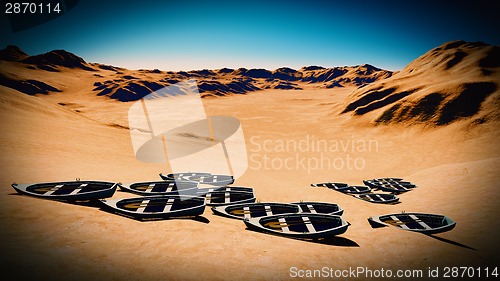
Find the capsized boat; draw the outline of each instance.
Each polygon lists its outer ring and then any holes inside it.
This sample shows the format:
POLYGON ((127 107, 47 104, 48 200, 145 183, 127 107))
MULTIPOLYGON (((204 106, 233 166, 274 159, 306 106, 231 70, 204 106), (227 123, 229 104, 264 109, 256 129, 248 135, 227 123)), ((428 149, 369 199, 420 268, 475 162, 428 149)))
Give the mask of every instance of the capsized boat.
POLYGON ((381 193, 366 193, 364 194, 354 194, 353 196, 356 198, 373 203, 389 204, 393 204, 399 201, 399 197, 393 194, 381 193))
POLYGON ((347 231, 349 224, 340 216, 322 214, 304 213, 298 213, 296 214, 288 214, 274 215, 262 217, 245 219, 244 222, 249 229, 289 237, 305 239, 315 239, 329 237, 342 234, 347 231))
POLYGON ((337 215, 341 216, 342 215, 344 211, 339 205, 334 203, 318 202, 297 202, 295 203, 290 203, 293 204, 298 205, 300 208, 300 212, 313 213, 324 214, 337 215))
POLYGON ((295 204, 278 203, 272 202, 265 203, 245 203, 222 206, 213 207, 211 208, 214 214, 237 219, 243 219, 260 217, 279 214, 296 213, 300 211, 300 207, 295 204))
POLYGON ((406 230, 428 234, 432 234, 444 232, 451 230, 456 226, 456 222, 447 216, 435 214, 415 213, 398 213, 394 214, 390 214, 379 216, 375 216, 368 218, 370 225, 374 228, 388 226, 394 226, 404 230, 406 230))
POLYGON ((120 199, 101 199, 102 206, 102 210, 139 220, 156 220, 183 217, 193 217, 203 214, 205 207, 205 201, 202 197, 179 195, 163 195, 159 196, 153 196, 132 198, 120 199))
POLYGON ((11 185, 18 193, 46 199, 66 201, 85 201, 110 197, 115 193, 118 183, 98 181, 83 181, 77 180, 75 181, 54 182, 27 184, 22 184, 14 183, 11 185))
POLYGON ((198 184, 191 182, 176 182, 173 180, 168 180, 166 181, 140 182, 128 184, 119 184, 120 190, 124 191, 145 196, 162 195, 174 195, 178 194, 183 195, 196 195, 198 188, 198 184))

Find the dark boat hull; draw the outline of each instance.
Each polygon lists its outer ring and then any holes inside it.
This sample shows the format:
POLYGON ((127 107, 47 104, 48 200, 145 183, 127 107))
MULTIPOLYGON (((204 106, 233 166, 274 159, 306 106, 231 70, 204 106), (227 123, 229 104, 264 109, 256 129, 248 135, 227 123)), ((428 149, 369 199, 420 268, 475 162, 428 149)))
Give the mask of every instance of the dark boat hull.
POLYGON ((342 234, 346 232, 349 224, 339 216, 305 213, 295 214, 275 215, 259 218, 254 218, 243 220, 248 229, 287 237, 305 239, 316 239, 329 237, 342 234))
POLYGON ((164 180, 174 180, 177 182, 193 182, 201 184, 219 186, 229 185, 234 183, 234 177, 227 175, 213 175, 209 173, 181 173, 164 175, 161 173, 158 175, 164 180))
POLYGON ((198 195, 203 195, 212 192, 220 191, 221 192, 245 192, 254 194, 253 193, 253 188, 248 187, 230 186, 213 186, 215 187, 207 188, 199 188, 198 191, 198 195))
POLYGON ((156 181, 152 182, 141 182, 129 184, 119 184, 120 190, 144 196, 167 195, 196 195, 198 190, 197 184, 193 183, 177 183, 174 181, 156 181))
POLYGON ((214 214, 231 218, 238 219, 242 220, 248 218, 253 218, 266 216, 280 214, 292 213, 296 213, 300 211, 300 207, 294 204, 278 203, 271 202, 267 203, 248 203, 234 204, 223 206, 213 207, 211 208, 214 214))
POLYGON ((160 172, 160 177, 165 180, 173 180, 177 179, 181 177, 188 176, 198 176, 196 177, 203 176, 208 176, 212 175, 210 173, 200 172, 188 172, 184 173, 172 173, 165 175, 161 173, 160 172))
POLYGON ((168 195, 164 196, 156 196, 108 200, 100 199, 102 210, 138 220, 158 220, 183 217, 195 217, 203 214, 205 207, 204 199, 200 197, 176 195, 168 195))
POLYGON ((294 204, 300 206, 300 211, 306 213, 314 213, 321 214, 336 215, 340 216, 343 214, 344 210, 337 204, 332 203, 316 202, 297 202, 293 203, 290 204, 294 204))
POLYGON ((376 216, 368 218, 370 225, 375 228, 387 226, 394 226, 401 229, 426 234, 432 234, 444 232, 452 230, 456 226, 456 222, 446 216, 442 215, 419 213, 400 213, 398 214, 389 214, 380 216, 376 216))
POLYGON ((349 186, 349 187, 345 189, 339 190, 337 191, 347 194, 360 194, 367 193, 371 191, 371 188, 367 186, 349 186))
POLYGON ((399 202, 399 197, 393 194, 375 193, 368 193, 366 194, 359 194, 353 195, 354 197, 371 203, 386 204, 393 204, 399 202))
POLYGON ((391 178, 385 178, 383 179, 363 180, 364 184, 374 189, 378 189, 386 192, 397 193, 403 193, 409 191, 417 186, 409 182, 404 182, 400 179, 396 180, 391 178))
POLYGON ((311 184, 311 186, 316 187, 326 187, 330 189, 340 191, 348 188, 349 186, 348 184, 344 183, 328 182, 324 182, 326 183, 311 184))
POLYGON ((100 181, 69 181, 67 182, 54 182, 30 184, 19 184, 13 183, 12 186, 18 193, 44 199, 63 201, 86 201, 112 197, 119 183, 104 182, 100 181))
POLYGON ((203 195, 206 200, 206 204, 209 206, 222 206, 243 203, 254 203, 256 199, 253 193, 248 192, 228 191, 213 191, 215 192, 210 192, 203 195))

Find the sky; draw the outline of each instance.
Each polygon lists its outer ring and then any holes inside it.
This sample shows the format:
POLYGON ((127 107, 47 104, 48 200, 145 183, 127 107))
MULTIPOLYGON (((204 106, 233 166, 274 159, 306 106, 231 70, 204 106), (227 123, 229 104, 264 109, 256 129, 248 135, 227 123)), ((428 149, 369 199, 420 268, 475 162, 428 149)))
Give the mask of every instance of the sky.
POLYGON ((446 42, 455 40, 482 41, 489 44, 500 45, 500 31, 494 28, 497 23, 498 11, 491 2, 478 0, 465 3, 458 1, 344 1, 177 1, 99 1, 70 0, 77 5, 57 18, 22 31, 12 31, 12 21, 3 13, 1 20, 0 49, 10 44, 18 46, 28 54, 33 55, 57 49, 64 49, 77 55, 89 62, 96 62, 134 69, 189 70, 200 69, 237 68, 241 67, 275 69, 281 67, 299 68, 304 66, 317 65, 328 67, 363 64, 367 63, 384 69, 399 70, 427 51, 446 42))

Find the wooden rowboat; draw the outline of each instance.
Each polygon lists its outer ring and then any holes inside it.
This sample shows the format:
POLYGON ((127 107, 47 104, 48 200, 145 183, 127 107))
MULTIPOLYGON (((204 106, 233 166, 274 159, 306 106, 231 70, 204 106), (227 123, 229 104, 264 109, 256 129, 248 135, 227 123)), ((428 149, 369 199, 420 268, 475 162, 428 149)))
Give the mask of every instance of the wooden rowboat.
POLYGON ((202 172, 186 172, 184 173, 170 173, 166 175, 164 175, 161 173, 160 172, 160 177, 165 180, 173 180, 178 179, 184 177, 191 177, 204 176, 208 176, 212 175, 210 173, 202 172))
POLYGON ((323 183, 311 184, 311 186, 316 187, 326 187, 333 190, 337 190, 338 191, 343 190, 349 187, 349 185, 345 183, 344 183, 327 182, 323 183))
POLYGON ((290 203, 293 204, 298 205, 300 208, 300 212, 324 214, 335 215, 341 216, 343 214, 344 210, 337 204, 332 203, 316 202, 299 202, 295 203, 290 203))
POLYGON ((160 173, 160 177, 164 180, 174 180, 178 182, 180 181, 189 182, 195 182, 200 184, 215 185, 228 185, 234 183, 234 179, 233 176, 227 175, 213 175, 209 173, 187 173, 167 174, 166 176, 160 173))
POLYGON ((412 190, 410 189, 416 187, 403 184, 401 184, 398 182, 379 181, 369 180, 364 180, 363 182, 368 186, 374 189, 378 189, 382 191, 394 193, 402 193, 412 190))
POLYGON ((234 186, 213 186, 215 187, 205 188, 199 188, 198 191, 198 195, 203 195, 207 193, 218 191, 225 192, 242 192, 253 193, 253 188, 248 187, 234 186))
POLYGON ((367 193, 371 191, 371 188, 367 186, 348 186, 347 188, 339 190, 338 191, 343 193, 350 194, 358 194, 367 193))
POLYGON ((12 186, 18 193, 32 196, 40 198, 64 201, 85 201, 110 197, 114 194, 118 185, 117 183, 97 181, 78 181, 53 182, 29 184, 21 184, 13 183, 12 186))
POLYGON ((393 204, 399 201, 399 197, 393 194, 381 193, 368 193, 364 194, 358 194, 352 195, 356 198, 369 202, 374 203, 389 204, 393 204))
POLYGON ((214 192, 209 192, 203 195, 205 198, 207 206, 219 206, 235 204, 240 203, 251 203, 255 202, 256 198, 252 192, 228 191, 212 191, 214 192))
POLYGON ((249 203, 235 204, 224 206, 219 206, 211 208, 214 214, 236 219, 244 219, 260 217, 279 214, 296 213, 300 211, 300 207, 295 204, 277 203, 271 202, 266 203, 249 203))
POLYGON ((178 194, 183 195, 196 195, 198 188, 196 183, 188 182, 176 182, 172 180, 166 181, 139 182, 136 183, 126 184, 119 184, 120 189, 124 191, 145 196, 162 195, 174 195, 178 194))
POLYGON ((366 180, 362 181, 368 186, 374 189, 378 189, 383 191, 395 193, 401 193, 409 191, 414 188, 416 188, 416 185, 410 182, 404 181, 402 179, 398 178, 380 178, 378 179, 366 180))
POLYGON ((448 217, 443 215, 419 213, 398 213, 396 214, 389 214, 380 216, 376 216, 368 218, 370 225, 374 228, 389 226, 394 226, 404 230, 412 231, 427 234, 433 234, 448 231, 454 228, 457 223, 448 217))
POLYGON ((323 214, 301 213, 296 214, 289 214, 265 216, 266 217, 245 219, 244 222, 249 229, 288 237, 307 239, 315 239, 329 237, 341 234, 346 232, 349 225, 341 216, 327 215, 323 214))
POLYGON ((154 196, 120 199, 113 199, 109 200, 105 199, 101 199, 102 206, 102 210, 139 220, 156 220, 183 217, 193 217, 203 214, 205 207, 205 202, 204 198, 192 196, 174 195, 163 195, 161 196, 154 196))

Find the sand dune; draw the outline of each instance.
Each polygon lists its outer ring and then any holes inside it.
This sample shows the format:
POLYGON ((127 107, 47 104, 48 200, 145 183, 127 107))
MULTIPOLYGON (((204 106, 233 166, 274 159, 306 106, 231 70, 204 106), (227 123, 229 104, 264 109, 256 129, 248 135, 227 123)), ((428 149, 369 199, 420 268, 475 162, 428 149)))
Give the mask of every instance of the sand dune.
MULTIPOLYGON (((133 71, 106 66, 86 64, 97 71, 55 66, 58 72, 39 69, 35 65, 6 60, 0 61, 3 76, 17 81, 38 80, 61 91, 30 95, 6 86, 0 86, 0 149, 3 172, 0 178, 1 191, 0 244, 4 252, 0 260, 1 273, 9 280, 66 280, 70 275, 73 280, 107 279, 114 280, 193 280, 201 276, 209 280, 281 280, 290 278, 290 266, 305 269, 364 267, 375 269, 423 269, 439 266, 497 266, 498 226, 495 222, 500 215, 498 190, 500 157, 498 119, 490 118, 478 125, 470 126, 479 116, 491 116, 498 90, 490 94, 481 103, 479 112, 469 117, 461 116, 437 127, 441 103, 436 114, 421 126, 406 126, 417 122, 411 118, 402 120, 403 127, 391 121, 382 126, 374 126, 369 121, 377 119, 392 103, 361 114, 341 113, 349 104, 362 101, 372 91, 381 91, 398 86, 390 96, 416 88, 422 88, 397 101, 407 106, 413 97, 417 101, 432 92, 426 88, 437 86, 436 93, 450 88, 450 102, 457 99, 470 83, 493 83, 496 76, 494 60, 480 65, 491 73, 489 77, 476 67, 493 47, 454 43, 440 47, 436 53, 443 58, 459 49, 467 55, 448 69, 446 60, 433 66, 416 61, 394 76, 360 88, 356 85, 327 88, 328 81, 309 83, 298 75, 312 71, 317 80, 328 79, 330 70, 317 67, 307 67, 300 70, 252 71, 250 75, 280 75, 280 82, 302 88, 293 90, 271 89, 248 91, 243 95, 202 99, 207 115, 235 116, 242 123, 250 167, 234 184, 253 187, 259 201, 290 202, 304 200, 336 202, 345 210, 344 218, 353 225, 339 238, 318 243, 296 240, 248 231, 242 222, 214 216, 208 208, 203 215, 210 223, 191 220, 174 220, 143 223, 101 211, 97 208, 62 203, 15 195, 10 183, 67 180, 76 178, 127 182, 156 180, 159 172, 168 172, 166 164, 143 163, 135 158, 128 129, 127 114, 130 104, 97 93, 109 87, 93 90, 106 84, 156 83, 168 74, 160 71, 133 71), (400 196, 402 203, 388 206, 371 204, 331 190, 310 187, 310 183, 332 181, 361 184, 363 179, 386 176, 402 177, 418 184, 418 188, 400 196), (455 230, 432 237, 391 228, 371 229, 366 219, 370 216, 403 211, 444 213, 458 222, 455 230), (327 140, 331 146, 328 150, 313 149, 313 143, 327 140), (282 143, 307 144, 301 150, 282 143)), ((237 70, 199 71, 198 75, 214 76, 225 85, 234 78, 261 81, 268 79, 234 75, 237 70)), ((356 69, 368 76, 382 72, 364 66, 356 69)), ((117 191, 116 199, 132 195, 117 191)))
POLYGON ((413 61, 401 71, 390 78, 376 82, 356 91, 350 96, 342 113, 352 113, 357 116, 366 115, 374 124, 400 123, 411 124, 419 123, 429 125, 445 125, 460 119, 472 117, 470 124, 478 124, 494 120, 499 120, 500 74, 498 70, 500 66, 499 52, 500 48, 482 43, 469 43, 461 41, 457 41, 444 44, 430 51, 413 61))

